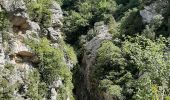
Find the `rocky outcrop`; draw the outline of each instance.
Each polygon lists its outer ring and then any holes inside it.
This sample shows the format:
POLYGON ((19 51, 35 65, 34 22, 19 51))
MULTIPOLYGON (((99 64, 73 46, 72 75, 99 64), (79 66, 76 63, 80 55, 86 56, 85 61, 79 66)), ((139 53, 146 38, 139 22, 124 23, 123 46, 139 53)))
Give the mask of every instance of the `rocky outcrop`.
POLYGON ((1 89, 3 91, 11 91, 11 93, 8 93, 9 97, 15 100, 24 100, 25 96, 26 98, 26 93, 28 89, 27 86, 29 85, 25 82, 27 81, 29 84, 29 75, 34 69, 32 63, 28 60, 23 60, 28 57, 33 57, 34 54, 33 53, 31 50, 23 41, 25 39, 26 35, 27 34, 23 34, 25 31, 30 29, 29 21, 29 17, 27 13, 26 14, 26 9, 27 9, 23 0, 1 0, 0 3, 2 10, 4 10, 7 14, 9 16, 7 16, 10 21, 10 23, 12 27, 8 27, 8 32, 6 31, 1 33, 1 36, 2 34, 4 35, 5 34, 8 38, 7 40, 3 40, 2 35, 1 38, 1 44, 0 42, 1 47, 1 51, 0 56, 1 54, 0 61, 2 67, 3 65, 0 76, 1 84, 3 80, 4 81, 6 85, 2 86, 1 89), (24 92, 20 93, 20 89, 22 86, 26 88, 23 88, 22 91, 24 92))
POLYGON ((56 99, 58 95, 57 91, 62 85, 63 87, 63 84, 61 78, 57 79, 59 80, 54 81, 50 87, 51 96, 50 94, 51 98, 50 96, 51 100, 56 100, 56 99))
POLYGON ((0 32, 0 71, 2 69, 5 63, 5 56, 3 47, 3 43, 2 39, 3 41, 2 36, 2 32, 0 32))
POLYGON ((10 20, 13 26, 13 31, 16 32, 20 31, 24 32, 30 28, 29 21, 29 17, 27 13, 26 12, 27 9, 25 4, 23 0, 16 0, 18 1, 14 0, 2 0, 1 3, 2 8, 8 13, 9 17, 10 20))
MULTIPOLYGON (((30 97, 28 97, 28 92, 32 84, 32 82, 36 80, 29 79, 35 77, 33 76, 30 77, 30 74, 36 71, 35 64, 39 63, 38 62, 38 58, 33 50, 27 45, 26 46, 25 40, 30 39, 36 40, 38 42, 40 37, 45 34, 46 37, 53 43, 50 45, 56 47, 54 48, 59 48, 59 39, 62 39, 61 30, 60 30, 63 25, 62 22, 63 17, 63 13, 59 4, 58 4, 54 1, 53 0, 50 7, 49 5, 49 8, 52 14, 51 17, 51 22, 52 24, 48 27, 43 27, 37 22, 31 21, 28 13, 27 12, 27 7, 24 1, 25 0, 0 0, 0 8, 7 13, 11 26, 8 27, 10 31, 5 33, 7 34, 9 39, 5 41, 3 41, 2 34, 0 34, 0 72, 4 74, 0 74, 0 86, 2 82, 2 80, 6 82, 7 86, 2 87, 0 88, 0 92, 1 92, 8 88, 13 87, 13 85, 17 84, 17 85, 14 90, 11 90, 11 92, 10 97, 14 100, 35 100, 30 97)), ((52 85, 47 86, 48 88, 47 96, 42 99, 47 100, 58 100, 56 99, 60 97, 59 88, 64 87, 63 78, 62 80, 59 76, 55 81, 50 84, 52 85)), ((63 61, 67 61, 66 64, 70 61, 66 58, 63 58, 63 61)), ((70 66, 74 66, 72 64, 68 64, 68 67, 70 70, 70 66)), ((69 95, 65 99, 70 100, 70 99, 69 95)), ((38 84, 39 80, 38 81, 37 79, 35 84, 38 84)), ((68 92, 64 94, 68 95, 68 92)))
POLYGON ((61 9, 60 5, 53 1, 50 9, 52 13, 52 27, 56 28, 60 28, 64 25, 63 24, 61 21, 63 18, 63 13, 61 9))
POLYGON ((8 12, 13 13, 17 11, 20 13, 23 11, 26 11, 26 8, 25 4, 23 0, 16 0, 18 1, 14 0, 1 0, 0 3, 3 8, 8 12))
POLYGON ((61 39, 61 33, 60 29, 54 30, 54 28, 53 27, 49 27, 47 30, 51 40, 54 42, 58 42, 59 39, 61 39))
POLYGON ((52 13, 51 18, 52 16, 51 20, 52 24, 51 27, 47 28, 48 35, 49 35, 51 40, 55 43, 56 41, 57 43, 60 38, 61 40, 61 30, 60 30, 62 27, 63 26, 62 21, 63 17, 63 13, 61 9, 60 5, 53 1, 51 5, 50 10, 52 13))
POLYGON ((149 6, 145 6, 143 10, 140 11, 140 15, 142 16, 144 24, 145 23, 149 23, 153 20, 155 16, 160 15, 158 16, 163 16, 161 15, 165 13, 164 10, 165 12, 168 7, 168 2, 170 1, 166 0, 156 0, 155 2, 150 4, 149 6))
POLYGON ((102 100, 102 96, 101 99, 98 94, 94 93, 91 81, 92 81, 91 79, 93 75, 93 72, 95 61, 97 51, 101 44, 104 40, 111 40, 113 35, 109 34, 107 26, 100 22, 101 23, 96 23, 94 27, 95 33, 96 31, 96 36, 88 42, 86 43, 84 49, 85 47, 85 51, 82 61, 82 63, 80 71, 82 77, 81 78, 81 83, 80 87, 78 87, 79 89, 77 91, 77 95, 79 100, 98 100, 96 99, 100 100, 100 99, 102 100))
MULTIPOLYGON (((31 32, 36 33, 38 36, 38 32, 39 34, 41 29, 38 23, 32 21, 28 21, 30 27, 29 27, 31 32)), ((27 33, 30 33, 28 31, 30 30, 28 30, 27 33)))
POLYGON ((14 41, 10 41, 12 42, 10 46, 11 52, 11 54, 17 54, 24 57, 30 57, 34 56, 34 54, 30 48, 26 45, 20 41, 16 40, 12 40, 14 41))

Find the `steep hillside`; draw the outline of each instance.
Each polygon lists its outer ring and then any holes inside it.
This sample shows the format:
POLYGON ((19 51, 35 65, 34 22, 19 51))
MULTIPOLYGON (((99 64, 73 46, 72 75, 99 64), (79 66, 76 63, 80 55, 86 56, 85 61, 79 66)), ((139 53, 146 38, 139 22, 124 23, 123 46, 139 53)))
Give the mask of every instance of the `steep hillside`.
POLYGON ((58 3, 54 1, 44 0, 33 1, 13 0, 1 0, 0 3, 1 7, 0 11, 1 17, 1 26, 0 24, 1 32, 0 38, 1 42, 1 55, 0 59, 1 63, 0 72, 1 70, 0 79, 0 96, 1 100, 44 100, 48 99, 55 100, 72 100, 74 99, 72 91, 73 87, 72 80, 72 75, 71 70, 77 61, 73 48, 66 44, 63 40, 62 33, 60 30, 62 26, 63 13, 58 3))
POLYGON ((170 4, 169 0, 0 0, 0 100, 170 100, 170 36, 170 4))

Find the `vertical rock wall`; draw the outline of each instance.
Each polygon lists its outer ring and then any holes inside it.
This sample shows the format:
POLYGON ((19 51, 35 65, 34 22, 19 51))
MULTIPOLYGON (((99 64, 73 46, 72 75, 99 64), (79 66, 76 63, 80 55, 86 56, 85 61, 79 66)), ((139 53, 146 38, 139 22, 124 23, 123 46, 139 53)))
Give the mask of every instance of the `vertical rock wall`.
MULTIPOLYGON (((58 43, 59 39, 62 39, 61 32, 60 30, 62 26, 63 25, 61 21, 63 17, 63 13, 60 7, 61 6, 54 1, 53 1, 50 7, 50 10, 52 14, 52 18, 51 19, 52 25, 46 28, 45 27, 45 32, 42 31, 43 27, 38 23, 31 20, 30 19, 29 15, 27 12, 27 7, 24 1, 22 0, 0 0, 0 6, 3 11, 7 14, 7 18, 10 23, 10 26, 8 26, 8 31, 0 30, 0 73, 1 71, 0 78, 0 84, 1 84, 5 85, 0 87, 0 92, 5 93, 5 91, 10 91, 10 93, 6 94, 9 96, 11 100, 33 100, 28 95, 28 91, 29 87, 32 83, 32 81, 36 81, 35 80, 31 80, 30 73, 32 73, 36 71, 35 65, 37 62, 37 60, 33 60, 37 58, 35 52, 23 41, 27 39, 32 39, 38 41, 42 35, 46 37, 50 36, 49 38, 52 43, 51 45, 55 47, 56 48, 58 48, 58 43), (8 36, 8 40, 4 41, 3 40, 3 36, 4 34, 8 36), (14 89, 9 89, 14 86, 14 89), (5 90, 8 89, 10 90, 5 90)), ((64 86, 61 78, 59 78, 50 85, 48 86, 49 92, 44 94, 49 94, 49 96, 44 98, 43 100, 47 100, 47 98, 51 100, 57 100, 59 94, 57 89, 64 86)), ((72 67, 73 66, 70 62, 68 65, 68 69, 72 67)), ((68 62, 69 61, 67 58, 63 58, 63 60, 68 62)), ((71 100, 69 96, 66 96, 67 100, 71 100)), ((31 91, 36 93, 39 91, 31 91)), ((37 82, 41 80, 37 80, 36 79, 37 82)))

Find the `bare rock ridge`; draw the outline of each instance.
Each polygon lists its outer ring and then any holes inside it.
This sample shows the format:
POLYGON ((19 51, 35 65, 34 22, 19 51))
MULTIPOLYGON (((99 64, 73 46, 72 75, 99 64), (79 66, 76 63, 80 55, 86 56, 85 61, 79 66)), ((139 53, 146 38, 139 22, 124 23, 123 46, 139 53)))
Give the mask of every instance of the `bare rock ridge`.
POLYGON ((93 74, 93 67, 95 63, 96 54, 98 49, 103 41, 107 40, 111 40, 112 39, 112 35, 108 32, 108 28, 106 24, 105 26, 103 22, 96 22, 94 26, 94 30, 96 34, 96 36, 92 38, 89 42, 86 43, 84 49, 85 47, 85 51, 82 61, 82 65, 80 66, 82 66, 80 70, 82 74, 83 77, 81 79, 81 85, 77 91, 80 91, 77 94, 78 98, 81 100, 94 100, 92 99, 96 100, 98 97, 98 100, 106 100, 101 98, 104 98, 94 93, 91 81, 91 78, 93 74), (91 92, 92 90, 93 92, 91 92))

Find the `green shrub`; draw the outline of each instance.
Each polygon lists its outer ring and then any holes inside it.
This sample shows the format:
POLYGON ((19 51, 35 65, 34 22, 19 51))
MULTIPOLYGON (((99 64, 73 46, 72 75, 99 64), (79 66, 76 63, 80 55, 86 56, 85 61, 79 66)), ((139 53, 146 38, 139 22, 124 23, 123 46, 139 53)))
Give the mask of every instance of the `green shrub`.
POLYGON ((65 39, 70 42, 69 43, 73 44, 73 43, 77 42, 78 38, 83 34, 86 34, 88 30, 92 28, 95 22, 98 22, 107 20, 115 12, 117 5, 115 1, 111 0, 94 0, 96 1, 88 0, 84 1, 70 0, 66 0, 64 3, 63 7, 64 7, 66 17, 65 15, 64 20, 64 25, 63 29, 66 34, 67 38, 65 39), (68 2, 72 2, 70 3, 68 5, 68 2))
POLYGON ((9 29, 9 22, 7 14, 4 10, 1 10, 0 13, 0 30, 3 31, 7 30, 8 27, 9 29))
MULTIPOLYGON (((72 74, 70 70, 66 64, 66 62, 64 60, 64 51, 62 49, 56 48, 51 46, 49 40, 45 39, 47 38, 43 38, 39 40, 41 41, 36 42, 38 41, 27 40, 26 42, 35 52, 39 59, 38 70, 40 73, 42 77, 41 76, 42 81, 43 81, 48 85, 50 85, 52 82, 56 80, 60 77, 63 81, 64 87, 62 91, 67 91, 60 95, 67 95, 71 98, 73 98, 72 91, 73 87, 72 82, 72 74)), ((68 47, 66 47, 67 51, 66 49, 67 52, 66 52, 70 58, 70 60, 76 61, 76 59, 71 57, 74 56, 75 58, 75 55, 73 53, 72 48, 68 47), (69 51, 70 50, 72 51, 69 51)))
POLYGON ((38 87, 39 89, 40 76, 39 72, 35 69, 35 70, 29 73, 29 76, 27 81, 28 83, 27 82, 28 86, 28 90, 26 94, 27 97, 28 95, 28 97, 33 99, 36 100, 42 99, 41 94, 39 94, 38 87))
POLYGON ((170 96, 166 96, 165 99, 166 100, 170 100, 170 96))
POLYGON ((119 28, 118 24, 115 20, 114 17, 110 17, 108 21, 108 27, 109 33, 113 35, 113 38, 119 37, 120 33, 119 35, 119 28))
POLYGON ((139 10, 136 8, 132 8, 134 9, 129 9, 128 11, 123 14, 125 14, 122 18, 120 22, 121 23, 120 28, 120 30, 121 34, 130 35, 135 35, 137 33, 142 32, 140 31, 144 28, 143 27, 142 19, 139 14, 139 10))
POLYGON ((39 24, 44 26, 42 27, 47 27, 51 25, 51 11, 49 9, 50 3, 51 5, 51 0, 37 0, 37 2, 33 1, 27 3, 28 12, 31 18, 31 20, 41 23, 39 24))
POLYGON ((42 73, 44 81, 47 81, 45 82, 49 83, 55 80, 59 75, 59 73, 61 73, 59 69, 62 68, 66 68, 66 66, 64 62, 63 61, 64 55, 63 50, 62 52, 59 48, 55 48, 50 46, 50 42, 45 38, 42 39, 38 42, 30 41, 28 44, 36 53, 38 56, 40 61, 38 70, 39 68, 40 73, 42 73))
POLYGON ((14 68, 14 65, 9 63, 7 63, 3 66, 12 72, 14 68))
POLYGON ((73 48, 69 45, 65 45, 64 48, 65 51, 67 55, 69 60, 75 65, 77 62, 77 57, 75 53, 73 48))
POLYGON ((48 96, 47 92, 48 94, 48 87, 46 83, 44 82, 40 82, 38 88, 38 92, 41 98, 42 97, 47 97, 48 96))
POLYGON ((2 33, 1 32, 2 36, 2 41, 5 42, 5 41, 9 41, 9 36, 7 32, 9 28, 10 24, 10 22, 9 22, 7 13, 3 10, 1 10, 0 13, 0 30, 2 33))
POLYGON ((7 88, 9 82, 8 81, 6 78, 2 78, 1 83, 1 84, 3 88, 7 88))

